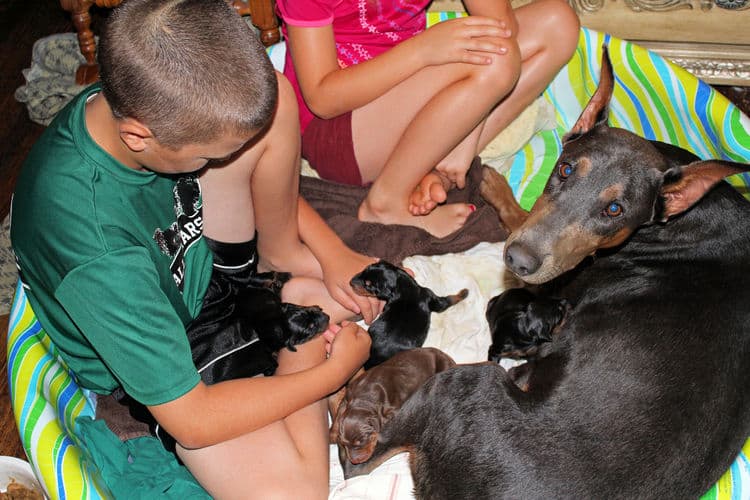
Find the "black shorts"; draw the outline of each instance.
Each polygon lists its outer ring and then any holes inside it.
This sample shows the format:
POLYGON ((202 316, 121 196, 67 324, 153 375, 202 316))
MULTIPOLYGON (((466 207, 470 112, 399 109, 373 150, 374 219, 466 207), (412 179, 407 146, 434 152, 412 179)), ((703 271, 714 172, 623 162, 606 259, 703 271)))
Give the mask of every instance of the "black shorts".
POLYGON ((237 311, 236 298, 238 294, 256 272, 256 263, 251 270, 246 269, 239 272, 229 272, 215 267, 199 314, 186 328, 194 362, 204 383, 211 384, 222 381, 259 375, 272 375, 277 367, 275 356, 259 339, 254 329, 246 324, 246 318, 237 311))
MULTIPOLYGON (((261 342, 252 326, 247 324, 247 317, 237 310, 236 298, 241 291, 256 281, 258 257, 255 240, 241 244, 225 244, 206 239, 214 254, 214 266, 208 288, 203 301, 200 313, 187 325, 186 332, 191 348, 193 360, 203 382, 210 385, 221 381, 273 374, 277 366, 276 355, 261 342), (240 247, 241 255, 232 255, 240 247)), ((130 416, 148 427, 150 433, 160 439, 165 448, 171 452, 175 452, 175 440, 160 427, 145 406, 137 402, 119 389, 112 394, 118 402, 128 408, 130 416)), ((101 415, 113 430, 119 427, 107 419, 107 415, 101 415)))

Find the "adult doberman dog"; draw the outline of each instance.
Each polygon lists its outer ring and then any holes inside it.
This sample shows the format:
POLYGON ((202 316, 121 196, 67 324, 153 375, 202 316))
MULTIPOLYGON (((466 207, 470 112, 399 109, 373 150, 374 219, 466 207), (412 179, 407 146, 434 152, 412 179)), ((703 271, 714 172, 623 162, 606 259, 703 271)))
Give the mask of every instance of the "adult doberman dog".
MULTIPOLYGON (((459 366, 433 376, 408 400, 381 433, 371 460, 355 468, 357 474, 367 472, 397 451, 410 450, 416 497, 429 499, 486 498, 500 499, 635 498, 683 499, 700 497, 730 466, 750 431, 750 204, 722 178, 749 166, 720 161, 700 161, 681 149, 649 141, 607 124, 609 102, 614 86, 612 69, 605 51, 599 87, 564 141, 562 153, 543 193, 524 222, 512 232, 505 245, 506 266, 524 280, 574 304, 547 356, 537 361, 536 368, 549 382, 523 393, 499 365, 459 366)), ((492 200, 491 176, 485 191, 492 200)))

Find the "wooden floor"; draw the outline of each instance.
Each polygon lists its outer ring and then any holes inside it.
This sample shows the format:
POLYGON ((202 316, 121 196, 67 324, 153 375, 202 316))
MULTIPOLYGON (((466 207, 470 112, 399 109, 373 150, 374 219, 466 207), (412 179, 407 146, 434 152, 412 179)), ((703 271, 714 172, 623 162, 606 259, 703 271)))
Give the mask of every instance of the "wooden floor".
MULTIPOLYGON (((44 128, 29 121, 25 107, 14 99, 14 91, 24 83, 21 71, 29 66, 33 43, 38 39, 51 34, 71 31, 73 27, 69 17, 60 7, 59 0, 0 0, 0 111, 0 180, 0 220, 4 219, 8 212, 12 190, 20 166, 28 150, 44 128)), ((11 410, 7 384, 6 333, 7 317, 0 316, 0 368, 2 375, 0 379, 0 455, 10 455, 25 458, 18 436, 11 410)), ((736 88, 721 88, 720 90, 742 107, 750 115, 750 90, 736 88)), ((93 30, 97 31, 97 12, 95 8, 93 30)))

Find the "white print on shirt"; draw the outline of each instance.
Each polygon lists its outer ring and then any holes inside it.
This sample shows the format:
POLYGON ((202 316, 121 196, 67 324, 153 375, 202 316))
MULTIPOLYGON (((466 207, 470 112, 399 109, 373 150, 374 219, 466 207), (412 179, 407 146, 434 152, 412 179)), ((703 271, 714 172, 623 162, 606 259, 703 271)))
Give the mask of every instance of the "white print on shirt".
POLYGON ((202 209, 200 205, 200 187, 196 178, 192 176, 180 177, 173 189, 174 205, 176 221, 171 224, 169 228, 163 230, 158 228, 155 231, 153 237, 162 252, 172 258, 170 266, 173 278, 178 287, 182 292, 185 269, 185 255, 190 246, 200 239, 203 228, 202 209))

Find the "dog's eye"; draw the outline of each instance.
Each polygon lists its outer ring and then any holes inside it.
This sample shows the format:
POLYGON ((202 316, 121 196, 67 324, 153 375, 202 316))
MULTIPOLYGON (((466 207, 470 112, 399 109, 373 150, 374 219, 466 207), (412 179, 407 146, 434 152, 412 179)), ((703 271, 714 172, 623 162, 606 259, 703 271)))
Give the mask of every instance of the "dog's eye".
POLYGON ((573 166, 569 163, 565 162, 561 162, 558 167, 558 176, 562 179, 566 179, 572 174, 574 170, 573 166))
POLYGON ((611 202, 604 211, 605 214, 610 217, 616 217, 620 216, 623 212, 623 208, 619 203, 615 202, 611 202))
POLYGON ((372 286, 372 281, 370 280, 365 280, 364 283, 364 285, 368 287, 372 286))

